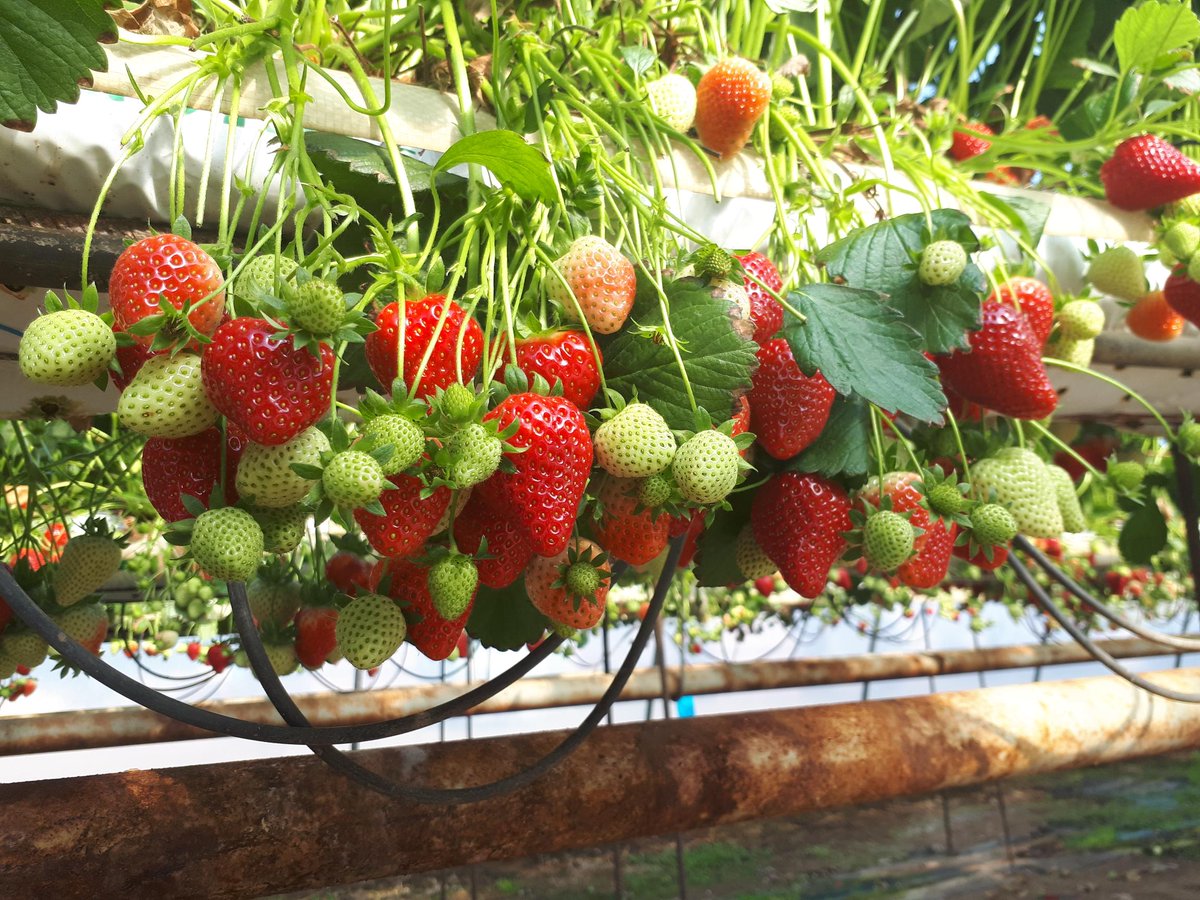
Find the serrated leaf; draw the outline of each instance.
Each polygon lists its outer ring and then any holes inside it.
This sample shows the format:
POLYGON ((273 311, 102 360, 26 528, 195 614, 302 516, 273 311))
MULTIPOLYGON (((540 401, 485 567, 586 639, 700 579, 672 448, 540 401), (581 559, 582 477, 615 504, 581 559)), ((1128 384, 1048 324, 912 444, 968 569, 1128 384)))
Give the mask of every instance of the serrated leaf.
POLYGON ((524 199, 552 203, 555 198, 555 189, 548 162, 544 155, 514 132, 505 130, 492 130, 465 136, 451 145, 434 166, 434 172, 442 172, 461 164, 476 164, 488 169, 499 182, 524 199))
POLYGON ((1168 536, 1167 524, 1156 503, 1151 500, 1131 514, 1122 528, 1118 541, 1118 548, 1123 559, 1130 564, 1141 565, 1149 564, 1154 556, 1165 548, 1168 536))
POLYGON ((1127 71, 1135 68, 1152 72, 1172 51, 1191 47, 1200 37, 1200 20, 1187 4, 1170 0, 1149 0, 1138 6, 1131 6, 1118 20, 1113 30, 1113 42, 1122 70, 1127 71))
POLYGON ((828 420, 817 440, 787 464, 789 470, 806 473, 815 473, 830 478, 839 475, 856 476, 868 473, 870 462, 869 450, 871 443, 870 410, 860 398, 839 396, 835 400, 828 420))
POLYGON ((52 113, 60 102, 73 103, 78 100, 81 84, 92 84, 91 72, 107 70, 107 59, 97 42, 116 42, 117 30, 113 21, 104 11, 105 0, 0 0, 0 123, 17 130, 32 131, 39 111, 52 113))
POLYGON ((932 353, 941 353, 968 346, 966 334, 980 326, 981 295, 986 283, 981 271, 970 261, 956 284, 932 287, 922 283, 913 264, 928 241, 945 237, 960 242, 969 254, 978 249, 978 241, 965 214, 954 210, 934 210, 928 220, 924 214, 903 215, 862 228, 822 250, 817 257, 834 279, 840 279, 850 286, 887 294, 887 303, 901 313, 905 322, 920 335, 922 347, 932 353), (929 222, 933 225, 933 236, 929 232, 929 222))
MULTIPOLYGON (((732 415, 733 394, 748 388, 756 360, 757 345, 738 330, 730 316, 730 302, 713 296, 711 289, 696 278, 674 281, 665 286, 673 334, 682 343, 681 356, 697 405, 707 409, 715 419, 723 421, 732 415)), ((629 328, 617 334, 603 350, 607 385, 628 399, 636 388, 639 398, 653 406, 675 430, 688 430, 694 425, 694 417, 678 361, 671 348, 629 328)), ((663 317, 653 285, 639 277, 638 299, 634 306, 639 327, 662 326, 663 317)))
POLYGON ((749 521, 754 492, 742 491, 730 496, 731 509, 708 513, 713 521, 697 539, 695 573, 700 587, 722 587, 747 580, 739 569, 735 557, 737 538, 741 530, 749 521))
POLYGON ((467 634, 478 640, 484 647, 501 650, 517 650, 540 639, 549 625, 549 620, 534 608, 527 595, 522 580, 500 591, 483 586, 479 587, 472 613, 466 625, 467 634))
POLYGON ((940 386, 937 367, 923 354, 918 334, 902 320, 900 314, 875 292, 831 284, 811 284, 789 294, 790 303, 807 321, 801 322, 787 311, 783 332, 802 371, 811 376, 818 369, 840 395, 855 394, 885 410, 907 414, 923 422, 940 423, 947 402, 940 386))
POLYGON ((1041 241, 1051 208, 1048 202, 1026 195, 1000 195, 981 193, 981 199, 992 208, 1008 219, 1013 228, 1019 232, 1022 239, 1031 247, 1037 247, 1041 241))

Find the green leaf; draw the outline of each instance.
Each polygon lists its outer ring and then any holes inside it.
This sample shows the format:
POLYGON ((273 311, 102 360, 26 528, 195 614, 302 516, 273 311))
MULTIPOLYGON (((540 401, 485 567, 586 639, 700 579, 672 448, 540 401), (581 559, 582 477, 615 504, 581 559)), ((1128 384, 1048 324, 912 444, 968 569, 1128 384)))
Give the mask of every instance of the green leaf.
POLYGON ((838 396, 835 400, 828 420, 817 440, 789 462, 788 468, 793 471, 819 474, 825 477, 832 477, 842 474, 849 476, 864 475, 869 471, 871 435, 869 407, 859 398, 838 396))
POLYGON ((91 71, 106 71, 107 59, 97 42, 111 43, 117 41, 117 29, 111 17, 104 12, 106 0, 0 0, 0 124, 19 130, 32 131, 39 111, 53 113, 59 102, 74 103, 78 100, 81 84, 91 85, 91 71))
POLYGON ((695 572, 698 584, 704 587, 723 587, 729 584, 745 582, 746 578, 737 565, 735 554, 737 538, 741 530, 749 521, 754 492, 742 491, 730 496, 731 509, 717 512, 712 522, 698 538, 697 544, 695 572))
MULTIPOLYGON (((731 417, 734 393, 748 388, 756 360, 757 344, 739 332, 731 316, 730 302, 714 297, 711 289, 695 278, 674 281, 665 286, 672 332, 681 345, 680 354, 697 406, 705 408, 717 422, 731 417)), ((636 388, 639 398, 653 406, 674 430, 688 430, 693 426, 694 416, 679 363, 668 344, 656 342, 651 334, 627 327, 603 348, 607 385, 629 399, 636 388)), ((634 313, 638 327, 655 330, 664 324, 654 285, 640 277, 634 313)))
POLYGON ((935 354, 969 346, 965 334, 980 327, 981 298, 986 282, 978 267, 969 262, 956 284, 942 287, 929 287, 919 280, 914 262, 930 239, 955 239, 970 253, 978 249, 979 243, 965 214, 952 210, 934 210, 928 219, 922 214, 903 215, 858 230, 822 250, 818 256, 830 275, 853 287, 875 291, 887 295, 887 303, 901 313, 906 323, 919 333, 922 348, 935 354))
POLYGON ((526 200, 537 200, 549 204, 555 201, 555 189, 548 162, 542 153, 514 132, 505 130, 493 130, 465 136, 449 147, 434 167, 434 172, 441 172, 461 164, 478 164, 489 170, 498 181, 526 200))
POLYGON ((1120 123, 1128 121, 1132 116, 1141 79, 1135 75, 1118 81, 1104 90, 1088 98, 1084 103, 1062 119, 1060 126, 1063 138, 1070 141, 1089 138, 1101 130, 1111 118, 1120 123))
POLYGON ((1113 41, 1122 70, 1139 69, 1149 71, 1162 67, 1165 60, 1169 66, 1172 51, 1191 47, 1200 37, 1200 21, 1189 5, 1175 0, 1151 0, 1138 6, 1129 8, 1116 23, 1113 32, 1113 41))
POLYGON ((785 314, 784 334, 802 371, 809 375, 818 370, 840 394, 855 394, 885 410, 907 414, 923 422, 940 423, 947 402, 939 384, 936 366, 924 356, 919 335, 902 320, 897 310, 885 304, 879 293, 833 284, 812 284, 790 293, 789 302, 807 321, 798 321, 790 311, 785 314))
POLYGON ((639 75, 645 74, 654 64, 657 58, 651 50, 641 45, 620 47, 620 54, 634 74, 639 75))
POLYGON ((1118 548, 1123 559, 1130 564, 1149 564, 1153 556, 1165 548, 1168 535, 1167 524, 1156 503, 1152 500, 1143 505, 1130 515, 1122 528, 1118 541, 1118 548))
POLYGON ((1041 240, 1050 211, 1050 205, 1036 197, 1014 194, 999 195, 980 192, 980 196, 982 200, 1006 218, 1020 234, 1021 238, 1032 247, 1037 247, 1041 240))
POLYGON ((478 591, 472 613, 466 625, 466 632, 486 647, 501 650, 516 650, 540 639, 549 625, 549 620, 534 608, 527 596, 522 581, 518 580, 508 588, 497 590, 481 586, 478 591))

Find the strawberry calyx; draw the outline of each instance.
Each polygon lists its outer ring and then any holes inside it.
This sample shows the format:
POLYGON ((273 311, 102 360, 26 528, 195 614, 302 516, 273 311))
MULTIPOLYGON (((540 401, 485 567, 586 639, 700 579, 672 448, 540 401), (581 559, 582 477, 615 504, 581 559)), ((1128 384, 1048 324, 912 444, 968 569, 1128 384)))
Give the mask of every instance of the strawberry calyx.
POLYGON ((264 292, 259 294, 259 314, 279 327, 271 336, 275 340, 284 340, 291 337, 297 349, 306 349, 320 359, 322 344, 364 343, 367 335, 377 330, 375 321, 358 309, 363 296, 358 293, 343 293, 341 318, 329 328, 309 329, 298 321, 306 316, 296 307, 298 299, 304 291, 325 289, 339 294, 336 284, 316 277, 307 268, 297 268, 279 296, 264 292))
POLYGON ((607 585, 611 577, 611 573, 608 569, 608 554, 593 547, 583 547, 573 542, 567 552, 567 559, 559 566, 557 579, 552 583, 552 588, 562 588, 576 611, 585 602, 594 602, 599 591, 607 585))

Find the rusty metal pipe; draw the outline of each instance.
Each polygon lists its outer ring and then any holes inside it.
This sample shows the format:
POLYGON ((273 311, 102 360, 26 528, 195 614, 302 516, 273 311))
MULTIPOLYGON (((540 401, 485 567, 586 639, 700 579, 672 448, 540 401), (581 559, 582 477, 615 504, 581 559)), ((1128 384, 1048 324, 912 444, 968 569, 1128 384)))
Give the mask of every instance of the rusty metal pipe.
MULTIPOLYGON (((1118 678, 1104 677, 906 698, 632 724, 600 729, 577 754, 545 777, 507 797, 456 807, 393 803, 342 779, 316 760, 290 758, 0 785, 0 896, 19 896, 35 884, 40 895, 65 899, 137 893, 148 896, 253 896, 598 845, 705 826, 826 809, 1200 747, 1200 707, 1152 697, 1118 678)), ((555 732, 367 751, 355 755, 360 762, 394 779, 443 788, 494 780, 550 750, 565 733, 555 732)), ((1153 675, 1160 684, 1183 691, 1200 689, 1200 668, 1153 675)))
MULTIPOLYGON (((946 675, 1092 661, 1085 649, 1073 644, 1028 644, 989 649, 886 653, 688 667, 681 687, 678 670, 667 670, 667 688, 673 699, 684 693, 700 695, 946 675)), ((217 736, 136 707, 115 708, 0 717, 0 756, 207 738, 217 736)), ((436 684, 407 688, 344 694, 315 694, 295 698, 313 725, 353 725, 411 714, 446 701, 469 689, 471 685, 436 684)), ((595 704, 609 683, 608 676, 588 673, 525 679, 475 708, 475 715, 595 704)), ((266 699, 248 698, 204 704, 209 709, 250 721, 277 723, 282 722, 266 699)), ((1143 639, 1099 641, 1098 645, 1118 659, 1170 655, 1173 651, 1143 639)), ((658 669, 636 670, 622 695, 623 700, 657 699, 663 692, 658 669)))

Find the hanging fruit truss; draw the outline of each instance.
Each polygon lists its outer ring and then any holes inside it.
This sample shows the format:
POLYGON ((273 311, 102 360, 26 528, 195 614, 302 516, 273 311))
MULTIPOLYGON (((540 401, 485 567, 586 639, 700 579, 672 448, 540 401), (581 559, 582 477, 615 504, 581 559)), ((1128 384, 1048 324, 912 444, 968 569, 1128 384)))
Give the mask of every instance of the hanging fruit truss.
POLYGON ((9 202, 64 211, 91 212, 78 240, 78 291, 53 290, 35 317, 27 290, 4 304, 21 387, 82 426, 15 421, 5 426, 6 567, 0 569, 0 677, 29 672, 50 654, 150 709, 225 735, 309 747, 334 768, 389 796, 428 802, 470 802, 527 784, 572 752, 609 711, 668 605, 687 634, 693 619, 754 583, 765 596, 784 583, 799 604, 847 605, 889 589, 936 597, 950 582, 984 580, 1020 594, 1116 672, 1165 697, 1200 700, 1131 675, 1087 635, 1101 621, 1189 652, 1200 646, 1143 624, 1182 595, 1200 559, 1195 482, 1200 436, 1188 392, 1126 385, 1121 368, 1192 359, 1200 308, 1200 166, 1175 145, 1195 133, 1197 17, 1186 4, 1148 0, 1111 17, 1070 1, 1052 13, 1023 2, 1009 15, 921 4, 590 3, 492 5, 202 0, 124 9, 0 0, 0 42, 59 57, 63 68, 16 72, 0 106, 25 177, 6 174, 9 202), (615 584, 645 591, 638 634, 603 699, 560 747, 491 785, 436 790, 384 780, 333 746, 395 736, 465 713, 604 621, 615 584), (504 675, 432 710, 370 725, 310 727, 280 677, 342 659, 369 671, 409 644, 434 661, 458 652, 465 635, 497 649, 531 648, 504 675), (98 595, 123 570, 154 591, 138 611, 164 652, 182 648, 207 672, 246 662, 287 724, 263 726, 184 704, 116 671, 96 654, 129 610, 98 595), (81 210, 78 184, 33 186, 34 140, 66 121, 81 78, 95 83, 76 113, 121 121, 81 210), (1143 572, 1102 602, 1108 572, 1057 563, 1066 534, 1085 535, 1143 572), (157 223, 117 246, 110 215, 157 223), (1124 419, 1153 432, 1115 431, 1124 419))

